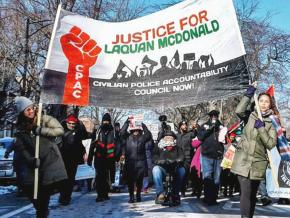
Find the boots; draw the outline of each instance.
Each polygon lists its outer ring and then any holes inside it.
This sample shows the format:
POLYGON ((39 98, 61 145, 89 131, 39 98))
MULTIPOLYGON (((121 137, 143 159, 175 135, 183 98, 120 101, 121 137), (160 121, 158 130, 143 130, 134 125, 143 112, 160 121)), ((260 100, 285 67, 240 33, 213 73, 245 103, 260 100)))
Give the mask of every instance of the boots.
POLYGON ((134 203, 135 202, 134 197, 134 193, 130 193, 129 196, 128 204, 129 203, 134 203))
POLYGON ((136 200, 137 202, 141 202, 141 193, 139 193, 137 192, 136 196, 136 200))
POLYGON ((218 193, 218 186, 215 185, 213 180, 207 178, 205 179, 204 180, 204 203, 205 203, 210 206, 212 205, 216 205, 217 203, 216 201, 218 193))

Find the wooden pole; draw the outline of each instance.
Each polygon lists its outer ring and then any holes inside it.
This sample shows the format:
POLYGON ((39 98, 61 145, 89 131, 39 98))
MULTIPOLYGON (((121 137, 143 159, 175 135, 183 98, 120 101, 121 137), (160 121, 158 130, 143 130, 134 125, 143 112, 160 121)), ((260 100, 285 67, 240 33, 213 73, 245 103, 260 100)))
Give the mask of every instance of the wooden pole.
MULTIPOLYGON (((34 185, 34 194, 33 199, 37 199, 38 191, 38 185, 39 179, 38 181, 39 175, 39 169, 37 168, 35 168, 35 172, 34 185)), ((41 121, 42 107, 42 103, 39 103, 37 118, 37 125, 39 128, 41 121)), ((38 134, 36 137, 35 154, 35 158, 38 159, 39 157, 39 141, 40 137, 38 134)))
POLYGON ((49 62, 51 54, 51 50, 52 50, 53 43, 55 36, 56 30, 58 26, 59 19, 62 5, 60 4, 59 3, 58 7, 55 20, 51 36, 48 50, 47 55, 46 61, 45 63, 45 67, 43 68, 47 69, 48 67, 49 62))

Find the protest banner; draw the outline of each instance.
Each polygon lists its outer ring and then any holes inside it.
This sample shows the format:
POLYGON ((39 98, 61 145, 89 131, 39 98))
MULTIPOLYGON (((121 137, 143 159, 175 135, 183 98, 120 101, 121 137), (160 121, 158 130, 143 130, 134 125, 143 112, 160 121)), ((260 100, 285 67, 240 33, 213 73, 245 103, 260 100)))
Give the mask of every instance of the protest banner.
POLYGON ((102 107, 129 108, 141 108, 172 107, 193 105, 207 101, 220 99, 236 95, 244 91, 248 84, 249 79, 244 57, 245 52, 232 0, 187 0, 173 6, 152 14, 130 21, 114 23, 95 20, 60 9, 55 24, 47 57, 41 95, 41 102, 56 104, 89 105, 96 105, 102 107))

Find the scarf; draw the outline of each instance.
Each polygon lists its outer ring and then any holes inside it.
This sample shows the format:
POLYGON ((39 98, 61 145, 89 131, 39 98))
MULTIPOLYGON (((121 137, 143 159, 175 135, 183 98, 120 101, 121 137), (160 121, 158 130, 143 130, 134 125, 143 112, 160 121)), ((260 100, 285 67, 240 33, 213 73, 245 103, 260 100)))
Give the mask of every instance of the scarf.
POLYGON ((262 112, 261 111, 262 117, 268 117, 274 114, 272 110, 270 109, 266 110, 268 111, 262 112))
POLYGON ((270 115, 269 118, 271 119, 273 127, 274 127, 277 133, 277 147, 280 154, 282 160, 286 161, 290 161, 290 146, 286 138, 283 133, 282 128, 279 121, 278 117, 274 115, 270 115))

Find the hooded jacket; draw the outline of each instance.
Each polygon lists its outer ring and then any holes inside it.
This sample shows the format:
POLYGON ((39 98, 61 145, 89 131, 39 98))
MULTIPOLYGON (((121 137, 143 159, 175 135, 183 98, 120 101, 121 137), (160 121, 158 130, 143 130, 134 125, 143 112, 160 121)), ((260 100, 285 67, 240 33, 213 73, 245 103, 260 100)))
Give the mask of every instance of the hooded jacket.
MULTIPOLYGON (((255 122, 258 118, 257 112, 253 111, 249 116, 248 121, 243 130, 242 136, 237 146, 231 170, 234 173, 248 178, 252 180, 261 180, 264 178, 266 170, 268 164, 268 160, 267 149, 270 150, 277 145, 277 135, 275 130, 269 117, 263 117, 263 120, 266 126, 256 129, 254 126, 255 122)), ((243 119, 248 119, 244 116, 247 116, 246 110, 248 105, 250 104, 250 97, 244 96, 241 101, 237 107, 236 112, 239 117, 243 119)))

